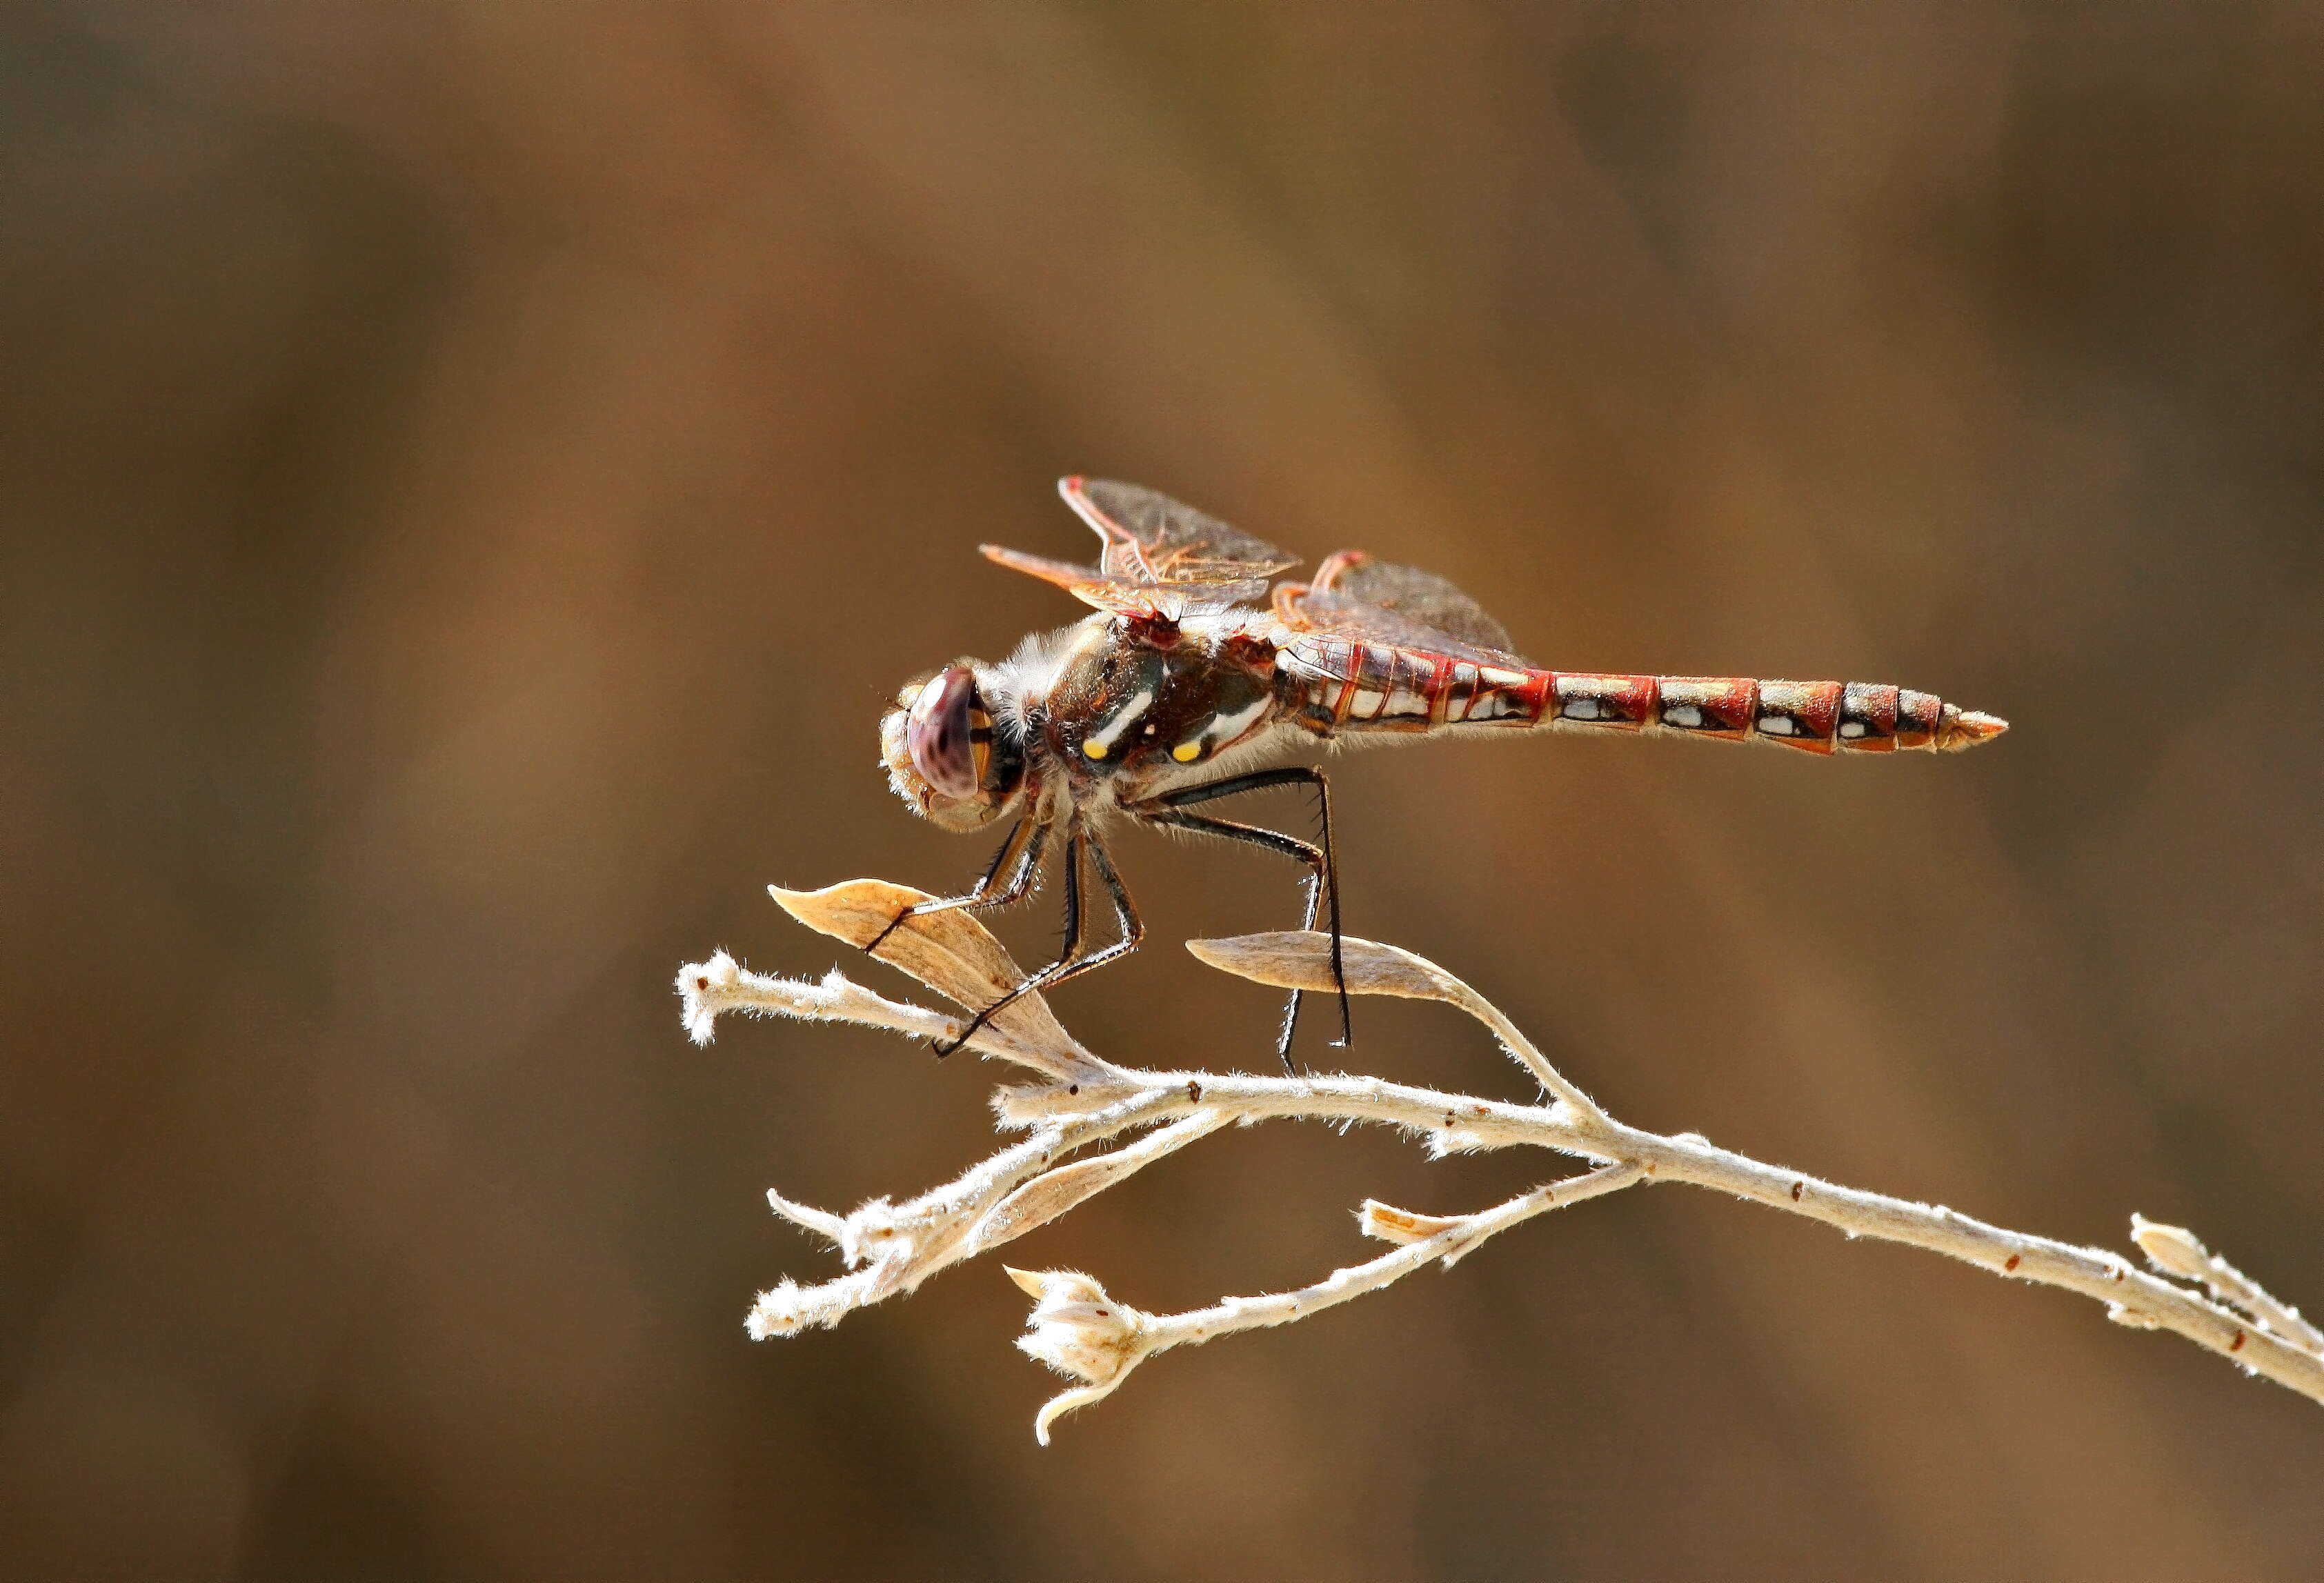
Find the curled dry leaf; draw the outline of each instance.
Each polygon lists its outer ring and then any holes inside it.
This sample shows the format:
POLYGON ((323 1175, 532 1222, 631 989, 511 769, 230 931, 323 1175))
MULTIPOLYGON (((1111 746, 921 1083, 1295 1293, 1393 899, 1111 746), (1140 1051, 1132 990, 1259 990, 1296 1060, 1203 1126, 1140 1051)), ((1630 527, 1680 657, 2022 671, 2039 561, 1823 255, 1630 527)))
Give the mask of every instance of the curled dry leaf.
POLYGON ((766 1195, 770 1208, 776 1215, 813 1234, 825 1238, 836 1247, 846 1241, 847 1224, 844 1217, 787 1199, 772 1189, 766 1195))
POLYGON ((1360 1229, 1367 1236, 1401 1245, 1409 1244, 1451 1230, 1464 1222, 1469 1217, 1429 1215, 1403 1210, 1367 1198, 1359 1213, 1360 1229))
MULTIPOLYGON (((908 918, 872 951, 869 944, 908 908, 934 898, 916 888, 869 879, 843 882, 807 893, 770 886, 770 894, 798 920, 891 964, 973 1012, 991 1004, 1027 977, 999 941, 966 910, 954 909, 908 918)), ((1011 1041, 1078 1065, 1094 1059, 1066 1033, 1038 993, 1028 993, 993 1016, 987 1024, 1011 1041)))

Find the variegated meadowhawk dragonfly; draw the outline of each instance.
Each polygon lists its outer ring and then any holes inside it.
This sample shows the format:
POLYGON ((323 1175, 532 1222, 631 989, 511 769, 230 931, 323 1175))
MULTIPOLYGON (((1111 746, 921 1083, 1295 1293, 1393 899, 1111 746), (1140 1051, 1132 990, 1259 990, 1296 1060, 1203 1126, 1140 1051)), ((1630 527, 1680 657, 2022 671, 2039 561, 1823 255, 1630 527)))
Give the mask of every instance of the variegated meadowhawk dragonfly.
MULTIPOLYGON (((1573 673, 1539 668, 1515 652, 1503 627, 1444 578, 1346 550, 1329 557, 1308 582, 1267 584, 1297 559, 1173 499, 1134 484, 1066 477, 1059 492, 1102 539, 1100 563, 1089 567, 984 545, 990 559, 1057 584, 1096 610, 1075 625, 1026 640, 1006 662, 964 659, 900 688, 881 733, 892 787, 910 806, 942 827, 965 833, 1015 820, 983 876, 966 895, 920 904, 895 920, 942 909, 1001 907, 1029 893, 1053 838, 1063 833, 1065 940, 1057 958, 974 1016, 945 1054, 1017 996, 1054 986, 1136 949, 1144 929, 1102 838, 1112 816, 1258 845, 1306 866, 1303 928, 1326 909, 1338 979, 1341 915, 1327 778, 1314 765, 1260 767, 1306 744, 1379 732, 1419 736, 1549 730, 1664 734, 1774 745, 1821 755, 1959 750, 2000 735, 2005 721, 1888 685, 1573 673), (1291 785, 1313 788, 1321 813, 1319 842, 1197 811, 1227 797, 1291 785), (1083 919, 1084 866, 1093 870, 1116 916, 1115 938, 1088 948, 1083 919)), ((1286 1069, 1302 996, 1293 992, 1277 1045, 1286 1069)), ((1343 1044, 1350 1023, 1344 981, 1339 994, 1343 1044)))

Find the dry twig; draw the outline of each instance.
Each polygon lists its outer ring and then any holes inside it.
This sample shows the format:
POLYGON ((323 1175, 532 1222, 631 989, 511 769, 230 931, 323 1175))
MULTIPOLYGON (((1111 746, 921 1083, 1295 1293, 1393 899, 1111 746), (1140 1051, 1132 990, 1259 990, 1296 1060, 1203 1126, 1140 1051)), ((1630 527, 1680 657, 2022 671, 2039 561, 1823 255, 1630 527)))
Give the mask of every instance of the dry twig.
MULTIPOLYGON (((1000 1124, 1028 1135, 944 1185, 899 1205, 882 1198, 840 1216, 768 1194, 777 1214, 835 1243, 849 1274, 806 1288, 788 1280, 759 1296, 747 1322, 755 1339, 826 1325, 1048 1222, 1150 1164, 1229 1124, 1296 1118, 1388 1125, 1419 1138, 1432 1156, 1530 1144, 1589 1162, 1590 1169, 1473 1214, 1431 1217, 1367 1201, 1360 1223, 1395 1249, 1292 1292, 1226 1298, 1210 1308, 1157 1316, 1116 1302, 1087 1274, 1009 1272, 1037 1300, 1020 1348, 1081 1384, 1050 1400, 1036 1422, 1043 1444, 1056 1416, 1106 1396, 1147 1357, 1234 1331, 1292 1322, 1438 1262, 1448 1267, 1484 1240, 1538 1214, 1648 1181, 1674 1181, 1715 1189, 1861 1235, 1928 1248, 2004 1275, 2095 1297, 2117 1323, 2172 1330, 2312 1399, 2324 1403, 2324 1335, 2185 1231, 2133 1217, 2134 1235, 2156 1273, 2110 1252, 2012 1231, 1935 1206, 1847 1188, 1716 1147, 1699 1135, 1655 1135, 1617 1122, 1547 1062, 1495 1007, 1437 966, 1396 947, 1347 938, 1342 951, 1348 990, 1443 1001, 1480 1019, 1543 1089, 1547 1103, 1511 1104, 1355 1076, 1277 1077, 1121 1068, 1072 1040, 1038 995, 1026 995, 969 1037, 970 1049, 1028 1068, 1040 1081, 996 1091, 1000 1124)), ((679 974, 687 1028, 706 1044, 719 1015, 732 1012, 852 1021, 927 1039, 956 1037, 960 1019, 876 995, 835 971, 818 983, 751 973, 723 953, 679 974)), ((996 941, 965 911, 917 916, 888 935, 875 953, 965 1008, 982 1008, 1019 981, 1021 973, 996 941)), ((1189 943, 1203 962, 1263 984, 1322 991, 1332 988, 1328 936, 1296 931, 1189 943)), ((924 893, 863 879, 810 893, 772 892, 802 922, 862 948, 924 893)))

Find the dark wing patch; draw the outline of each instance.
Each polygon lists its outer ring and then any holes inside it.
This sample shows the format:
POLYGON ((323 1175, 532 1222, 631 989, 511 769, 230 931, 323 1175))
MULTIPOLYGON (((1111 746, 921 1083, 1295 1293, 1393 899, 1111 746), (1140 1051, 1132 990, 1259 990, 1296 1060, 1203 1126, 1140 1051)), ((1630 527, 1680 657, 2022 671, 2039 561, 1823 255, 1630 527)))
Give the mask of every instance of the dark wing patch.
POLYGON ((1516 652, 1506 628, 1451 582, 1431 572, 1374 560, 1360 552, 1342 551, 1323 563, 1311 585, 1287 584, 1277 590, 1277 610, 1298 624, 1330 633, 1400 647, 1433 650, 1486 664, 1530 669, 1532 664, 1516 652))
POLYGON ((1081 566, 991 546, 982 551, 994 561, 1052 582, 1102 610, 1172 617, 1257 599, 1265 594, 1268 576, 1296 565, 1298 558, 1157 492, 1125 483, 1073 477, 1059 480, 1059 494, 1101 537, 1102 549, 1098 567, 1081 566))

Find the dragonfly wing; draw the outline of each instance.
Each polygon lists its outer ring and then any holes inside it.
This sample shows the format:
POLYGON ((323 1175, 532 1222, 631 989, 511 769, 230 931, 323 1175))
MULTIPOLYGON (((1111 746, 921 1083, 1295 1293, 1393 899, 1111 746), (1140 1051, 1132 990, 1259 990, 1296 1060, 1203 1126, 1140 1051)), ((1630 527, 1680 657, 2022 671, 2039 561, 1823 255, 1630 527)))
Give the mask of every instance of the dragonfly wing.
POLYGON ((1167 585, 1238 585, 1264 580, 1297 564, 1298 558, 1178 501, 1137 484, 1068 476, 1059 482, 1060 495, 1099 535, 1103 544, 1101 568, 1110 575, 1167 585))
POLYGON ((983 552, 996 562, 1052 582, 1101 610, 1172 617, 1259 599, 1266 594, 1268 578, 1297 564, 1296 557, 1157 492, 1130 483, 1071 476, 1059 481, 1060 496, 1099 534, 1102 547, 1099 566, 1091 568, 987 545, 983 552))
POLYGON ((1277 590, 1277 612, 1296 627, 1399 648, 1436 651, 1485 664, 1530 669, 1530 662, 1517 653, 1506 628, 1454 584, 1436 574, 1373 559, 1361 552, 1342 551, 1321 566, 1312 584, 1284 584, 1277 590))
POLYGON ((1164 602, 1157 597, 1162 591, 1154 585, 1109 575, 1097 568, 1037 556, 995 545, 980 546, 982 555, 996 563, 1052 583, 1094 607, 1115 613, 1149 617, 1163 612, 1164 602))

